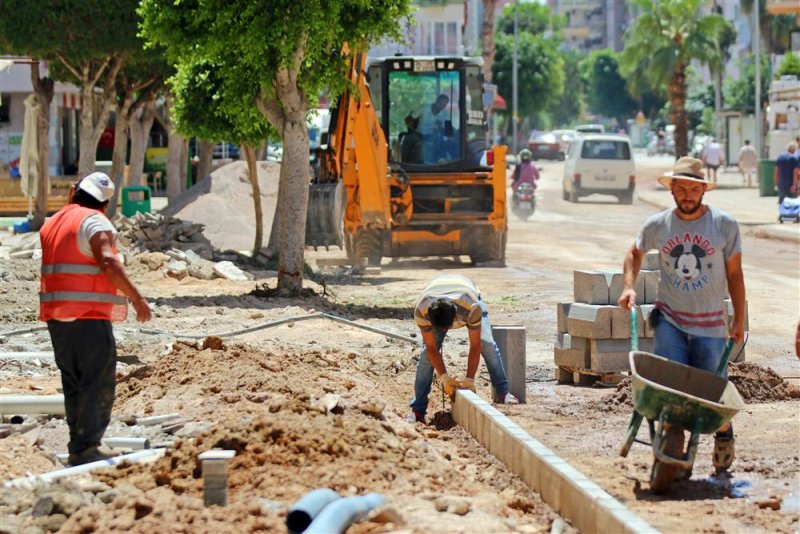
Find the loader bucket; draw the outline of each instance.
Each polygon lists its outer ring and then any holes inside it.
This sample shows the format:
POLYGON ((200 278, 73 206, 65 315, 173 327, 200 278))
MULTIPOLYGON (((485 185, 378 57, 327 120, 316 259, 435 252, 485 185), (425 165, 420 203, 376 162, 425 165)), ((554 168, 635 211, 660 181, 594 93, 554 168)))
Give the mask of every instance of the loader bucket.
POLYGON ((334 246, 343 247, 343 224, 344 202, 344 190, 341 180, 332 183, 312 184, 310 186, 307 214, 305 246, 334 246))

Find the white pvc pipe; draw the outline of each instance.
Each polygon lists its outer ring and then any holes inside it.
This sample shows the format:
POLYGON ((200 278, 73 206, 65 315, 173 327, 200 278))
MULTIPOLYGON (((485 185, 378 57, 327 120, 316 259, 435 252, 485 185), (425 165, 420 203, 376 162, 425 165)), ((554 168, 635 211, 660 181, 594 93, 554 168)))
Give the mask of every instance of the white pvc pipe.
POLYGON ((150 449, 150 444, 148 438, 138 437, 111 437, 102 439, 102 443, 106 446, 112 448, 121 448, 135 450, 150 449))
POLYGON ((158 416, 138 417, 136 419, 136 424, 144 426, 153 426, 167 422, 175 421, 181 418, 181 415, 178 413, 171 413, 173 414, 157 415, 158 416))
POLYGON ((38 414, 59 415, 65 415, 64 395, 0 395, 0 415, 38 414))
POLYGON ((37 485, 39 483, 48 483, 64 477, 91 472, 96 469, 103 468, 112 467, 124 462, 136 463, 147 460, 156 458, 164 454, 165 449, 148 449, 135 452, 81 465, 58 470, 38 475, 33 475, 25 477, 21 477, 4 483, 4 488, 25 487, 29 487, 37 485))

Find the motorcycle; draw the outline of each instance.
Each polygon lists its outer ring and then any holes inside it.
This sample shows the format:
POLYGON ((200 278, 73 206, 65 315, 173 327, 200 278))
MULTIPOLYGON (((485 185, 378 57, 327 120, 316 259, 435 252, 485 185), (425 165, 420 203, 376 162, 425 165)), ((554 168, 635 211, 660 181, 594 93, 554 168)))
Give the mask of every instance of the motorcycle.
POLYGON ((536 205, 535 189, 533 185, 529 183, 523 183, 517 188, 512 197, 512 211, 520 220, 525 221, 534 213, 536 205))

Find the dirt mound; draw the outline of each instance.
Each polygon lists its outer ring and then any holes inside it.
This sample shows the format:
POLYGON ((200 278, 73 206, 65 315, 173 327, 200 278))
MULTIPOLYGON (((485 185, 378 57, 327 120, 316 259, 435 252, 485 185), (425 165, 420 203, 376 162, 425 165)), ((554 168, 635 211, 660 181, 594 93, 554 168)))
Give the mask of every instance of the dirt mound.
POLYGON ((752 403, 787 400, 800 398, 800 388, 791 385, 773 370, 750 362, 732 363, 729 367, 729 379, 736 387, 745 402, 752 403))
MULTIPOLYGON (((218 250, 248 250, 252 248, 255 236, 255 212, 246 161, 234 161, 217 169, 207 178, 185 192, 163 210, 162 214, 205 225, 203 234, 218 250)), ((266 240, 269 236, 277 199, 280 163, 268 161, 261 161, 256 164, 261 193, 261 199, 263 214, 263 234, 266 240)))
POLYGON ((606 412, 613 411, 630 411, 633 407, 631 393, 631 377, 626 377, 618 383, 614 391, 605 395, 598 400, 592 403, 595 408, 606 412))

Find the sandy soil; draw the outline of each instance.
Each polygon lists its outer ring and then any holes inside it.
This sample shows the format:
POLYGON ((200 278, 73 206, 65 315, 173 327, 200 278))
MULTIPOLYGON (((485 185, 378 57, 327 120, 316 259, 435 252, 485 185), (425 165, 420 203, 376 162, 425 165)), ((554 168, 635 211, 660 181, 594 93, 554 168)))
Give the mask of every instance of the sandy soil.
MULTIPOLYGON (((747 347, 746 391, 751 402, 735 419, 738 455, 728 479, 711 478, 711 438, 702 438, 693 477, 658 498, 647 490, 652 452, 637 444, 626 459, 617 455, 630 413, 620 391, 555 385, 552 366, 556 303, 572 300, 572 270, 586 268, 617 269, 636 231, 654 208, 644 205, 620 206, 591 198, 575 206, 560 201, 560 165, 546 163, 537 212, 528 223, 511 220, 507 269, 475 268, 454 259, 385 260, 379 275, 355 276, 343 269, 326 270, 316 281, 306 285, 318 295, 297 299, 278 298, 262 289, 275 286, 274 273, 254 270, 255 282, 173 280, 132 260, 129 271, 154 305, 154 321, 144 327, 174 334, 144 332, 132 321, 115 327, 120 352, 126 363, 120 369, 114 428, 121 433, 130 417, 180 412, 188 422, 213 424, 202 436, 177 438, 169 455, 152 465, 131 467, 100 475, 94 486, 57 486, 51 491, 80 495, 79 506, 61 503, 42 519, 26 515, 44 491, 2 493, 0 512, 9 523, 75 532, 90 529, 151 531, 167 521, 178 531, 281 531, 286 507, 307 491, 325 484, 346 495, 379 491, 396 514, 388 513, 352 528, 352 532, 412 531, 547 532, 556 514, 448 419, 447 406, 436 394, 431 401, 432 425, 409 425, 403 421, 412 392, 416 345, 320 319, 297 321, 231 338, 203 349, 202 340, 175 339, 221 333, 324 310, 396 333, 416 336, 410 313, 417 294, 430 278, 446 270, 470 276, 481 285, 494 322, 525 324, 527 331, 528 405, 500 408, 509 416, 656 527, 666 532, 790 532, 798 530, 800 467, 797 446, 800 400, 775 400, 793 396, 781 377, 800 375, 800 366, 791 352, 792 318, 785 313, 800 301, 796 245, 744 236, 751 337, 747 347), (203 508, 196 453, 216 445, 235 449, 238 457, 231 463, 231 505, 223 510, 203 508)), ((3 260, 0 279, 10 282, 0 298, 3 332, 36 326, 37 261, 3 260)), ((47 471, 47 455, 65 450, 66 430, 62 422, 51 423, 27 454, 19 438, 12 461, 0 455, 0 478, 9 479, 25 471, 47 471)), ((59 386, 56 369, 26 364, 0 367, 0 389, 51 392, 59 386)), ((1 351, 49 350, 46 331, 12 335, 0 340, 1 351)), ((458 377, 464 374, 467 347, 464 332, 454 332, 443 350, 450 370, 458 377)), ((490 382, 482 365, 477 392, 488 399, 490 382)), ((308 259, 342 256, 338 251, 309 252, 308 259)))

